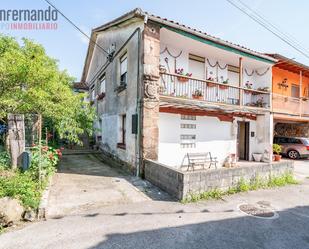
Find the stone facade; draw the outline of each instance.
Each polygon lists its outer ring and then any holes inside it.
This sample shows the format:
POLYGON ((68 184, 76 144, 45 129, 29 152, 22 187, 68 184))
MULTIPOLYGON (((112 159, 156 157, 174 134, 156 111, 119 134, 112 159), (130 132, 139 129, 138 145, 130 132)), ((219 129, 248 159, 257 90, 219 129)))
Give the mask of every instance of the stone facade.
POLYGON ((142 110, 143 114, 142 125, 142 142, 143 158, 146 158, 154 160, 158 159, 158 136, 159 104, 159 72, 160 38, 160 26, 149 23, 144 27, 143 38, 143 87, 144 91, 143 102, 143 108, 142 110))

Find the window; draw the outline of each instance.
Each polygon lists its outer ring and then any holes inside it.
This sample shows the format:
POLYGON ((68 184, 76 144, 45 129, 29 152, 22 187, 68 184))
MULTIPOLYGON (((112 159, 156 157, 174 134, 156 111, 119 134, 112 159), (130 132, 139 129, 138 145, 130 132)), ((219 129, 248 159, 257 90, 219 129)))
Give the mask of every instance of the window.
POLYGON ((92 103, 95 99, 95 85, 93 85, 90 89, 90 101, 92 101, 92 103))
POLYGON ((205 59, 204 57, 196 56, 198 55, 189 54, 189 73, 193 73, 192 74, 194 78, 204 79, 205 77, 205 59))
POLYGON ((181 128, 188 129, 196 129, 196 124, 181 124, 181 128))
POLYGON ((299 98, 300 96, 300 89, 299 85, 292 84, 291 89, 291 96, 295 98, 299 98))
POLYGON ((126 145, 126 115, 121 115, 120 118, 120 141, 117 145, 118 149, 119 148, 125 149, 126 145))
POLYGON ((196 116, 190 115, 181 115, 181 119, 184 120, 196 120, 196 116))
POLYGON ((191 140, 196 139, 196 135, 181 135, 180 139, 181 137, 181 140, 191 140))
POLYGON ((194 143, 182 143, 180 144, 181 148, 196 148, 196 144, 194 143))
POLYGON ((100 95, 101 93, 105 93, 106 91, 106 79, 104 74, 100 79, 99 90, 100 95))
POLYGON ((120 85, 126 85, 127 83, 127 54, 123 55, 120 59, 120 85))
POLYGON ((293 144, 302 144, 302 141, 300 139, 292 138, 288 138, 288 143, 293 144))

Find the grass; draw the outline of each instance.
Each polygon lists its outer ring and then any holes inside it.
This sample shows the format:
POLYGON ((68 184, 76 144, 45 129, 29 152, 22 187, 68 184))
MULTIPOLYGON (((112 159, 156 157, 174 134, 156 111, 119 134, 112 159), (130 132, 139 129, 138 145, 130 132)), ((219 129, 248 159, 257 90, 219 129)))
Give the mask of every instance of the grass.
POLYGON ((270 177, 266 179, 261 178, 258 176, 250 181, 247 181, 243 178, 240 179, 236 186, 232 187, 225 191, 219 189, 215 189, 208 191, 200 193, 189 193, 185 199, 181 201, 184 203, 195 202, 203 200, 218 199, 222 199, 226 195, 230 195, 242 192, 246 192, 255 190, 260 189, 265 189, 284 186, 289 185, 296 184, 300 183, 294 178, 293 173, 287 172, 281 176, 275 177, 270 177))

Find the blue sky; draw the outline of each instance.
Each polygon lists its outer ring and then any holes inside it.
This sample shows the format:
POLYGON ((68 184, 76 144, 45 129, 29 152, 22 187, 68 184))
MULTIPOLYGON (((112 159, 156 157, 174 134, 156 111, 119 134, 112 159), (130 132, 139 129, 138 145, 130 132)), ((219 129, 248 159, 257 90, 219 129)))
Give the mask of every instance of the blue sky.
MULTIPOLYGON (((53 3, 82 29, 89 34, 91 29, 117 17, 136 7, 140 8, 154 14, 171 19, 206 32, 210 34, 261 52, 279 53, 309 65, 309 59, 302 55, 257 24, 231 5, 225 0, 212 1, 208 0, 174 1, 159 0, 147 1, 132 0, 128 1, 120 0, 90 0, 86 1, 78 0, 49 0, 53 3)), ((58 31, 20 31, 0 30, 0 32, 20 38, 27 37, 43 45, 50 56, 58 60, 61 69, 67 69, 70 74, 79 80, 83 68, 88 42, 79 32, 59 15, 58 22, 58 31)), ((309 38, 308 19, 309 1, 297 0, 270 0, 242 0, 260 13, 270 21, 275 24, 298 40, 305 48, 309 49, 308 42, 309 38)), ((0 9, 45 9, 48 5, 42 0, 2 0, 0 9)))

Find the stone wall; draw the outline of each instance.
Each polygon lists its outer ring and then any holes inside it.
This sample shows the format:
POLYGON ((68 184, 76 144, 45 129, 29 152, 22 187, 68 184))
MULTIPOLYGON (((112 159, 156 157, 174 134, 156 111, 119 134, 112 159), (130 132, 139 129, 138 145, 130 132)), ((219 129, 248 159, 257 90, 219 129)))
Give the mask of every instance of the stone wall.
POLYGON ((187 172, 182 172, 150 160, 146 160, 145 165, 145 178, 174 197, 180 200, 184 199, 190 193, 200 193, 215 189, 227 190, 229 188, 237 185, 241 178, 248 181, 258 176, 265 179, 270 176, 279 176, 287 172, 293 172, 294 168, 294 164, 290 161, 286 161, 270 163, 248 163, 248 165, 234 168, 223 168, 211 170, 187 172))
MULTIPOLYGON (((159 109, 159 70, 160 48, 160 27, 157 25, 149 22, 144 26, 143 37, 143 83, 143 90, 144 94, 142 104, 142 111, 143 115, 142 120, 142 143, 141 143, 143 154, 143 158, 148 158, 152 160, 158 160, 158 131, 159 109)), ((142 176, 144 173, 142 167, 141 172, 142 176)))
POLYGON ((302 124, 298 123, 276 123, 274 131, 275 135, 282 136, 308 137, 309 137, 309 124, 307 123, 302 124))

